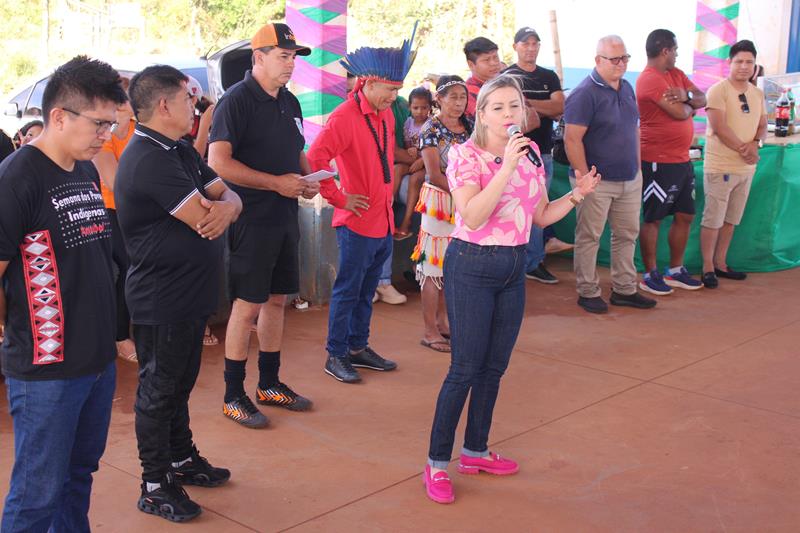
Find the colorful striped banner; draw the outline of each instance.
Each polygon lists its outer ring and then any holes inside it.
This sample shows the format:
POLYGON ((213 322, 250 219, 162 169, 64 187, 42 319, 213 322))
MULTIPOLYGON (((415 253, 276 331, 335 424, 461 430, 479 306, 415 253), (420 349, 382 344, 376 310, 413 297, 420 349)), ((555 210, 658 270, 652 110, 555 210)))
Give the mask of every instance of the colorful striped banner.
POLYGON ((310 56, 298 57, 292 79, 291 88, 300 101, 304 119, 304 129, 306 144, 310 145, 321 130, 330 113, 343 101, 346 95, 346 72, 338 62, 346 52, 346 26, 347 0, 286 0, 286 21, 295 34, 298 42, 313 48, 310 56))
MULTIPOLYGON (((697 0, 696 33, 692 82, 700 89, 706 91, 711 85, 728 76, 729 68, 727 61, 730 48, 738 39, 738 20, 740 4, 738 0, 697 0)), ((694 123, 695 135, 704 135, 707 121, 704 110, 698 110, 694 123)))

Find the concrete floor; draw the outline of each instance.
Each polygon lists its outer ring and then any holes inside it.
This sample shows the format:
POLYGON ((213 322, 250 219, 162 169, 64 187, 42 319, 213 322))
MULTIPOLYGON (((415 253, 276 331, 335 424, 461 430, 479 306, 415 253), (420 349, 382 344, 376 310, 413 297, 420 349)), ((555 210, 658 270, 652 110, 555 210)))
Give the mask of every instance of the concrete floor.
MULTIPOLYGON (((313 413, 294 413, 267 407, 273 426, 260 432, 240 427, 221 415, 223 347, 207 348, 200 377, 191 401, 192 426, 199 449, 212 463, 232 469, 232 482, 218 489, 187 488, 205 512, 189 525, 176 525, 138 511, 139 473, 132 409, 136 383, 136 366, 121 362, 108 447, 96 477, 91 513, 93 529, 100 532, 189 530, 198 532, 283 531, 554 531, 732 532, 800 531, 800 334, 800 270, 751 275, 746 282, 721 281, 721 288, 661 297, 655 311, 613 308, 606 316, 588 315, 575 305, 574 277, 567 259, 549 261, 562 283, 551 287, 529 282, 525 322, 501 390, 490 439, 492 449, 520 461, 521 473, 508 478, 460 476, 451 468, 457 496, 455 505, 441 506, 426 499, 421 479, 435 398, 448 366, 448 356, 420 347, 421 317, 418 293, 404 306, 375 305, 371 346, 399 363, 398 371, 386 374, 363 371, 362 385, 342 385, 322 372, 328 308, 289 312, 281 378, 316 402, 313 413)), ((13 455, 13 437, 3 390, 0 406, 0 488, 5 494, 13 455)), ((246 389, 253 392, 257 369, 251 357, 246 389)), ((607 297, 607 270, 601 268, 607 297)))

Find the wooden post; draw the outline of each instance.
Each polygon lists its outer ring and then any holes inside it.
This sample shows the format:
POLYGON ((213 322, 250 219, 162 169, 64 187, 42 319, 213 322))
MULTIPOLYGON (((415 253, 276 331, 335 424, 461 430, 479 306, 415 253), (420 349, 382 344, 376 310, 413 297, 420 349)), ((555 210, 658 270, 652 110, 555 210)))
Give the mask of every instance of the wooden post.
POLYGON ((553 50, 555 61, 555 66, 556 72, 561 82, 562 86, 564 81, 563 70, 560 49, 560 44, 558 32, 556 10, 550 10, 550 22, 553 45, 553 50))

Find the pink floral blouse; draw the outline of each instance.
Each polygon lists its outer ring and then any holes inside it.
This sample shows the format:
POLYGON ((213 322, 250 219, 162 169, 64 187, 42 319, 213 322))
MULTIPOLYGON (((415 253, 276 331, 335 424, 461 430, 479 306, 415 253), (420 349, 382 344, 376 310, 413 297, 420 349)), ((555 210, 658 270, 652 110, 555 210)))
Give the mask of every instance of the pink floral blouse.
MULTIPOLYGON (((485 223, 475 230, 471 230, 464 222, 457 208, 455 216, 455 229, 450 237, 480 245, 518 246, 528 243, 534 214, 545 186, 545 171, 543 166, 538 167, 526 157, 522 157, 517 169, 511 177, 495 209, 485 223)), ((481 189, 485 188, 502 166, 502 162, 497 162, 494 155, 478 147, 470 140, 461 145, 454 145, 450 148, 446 173, 451 192, 465 185, 478 185, 481 189)), ((535 143, 531 142, 531 149, 540 154, 535 143)))

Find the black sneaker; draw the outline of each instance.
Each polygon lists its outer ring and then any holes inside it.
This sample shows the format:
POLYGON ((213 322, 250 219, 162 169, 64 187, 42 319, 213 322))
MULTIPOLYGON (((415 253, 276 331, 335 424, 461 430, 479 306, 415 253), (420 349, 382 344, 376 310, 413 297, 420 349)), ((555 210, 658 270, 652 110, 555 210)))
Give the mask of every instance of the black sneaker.
POLYGON ((351 366, 380 371, 390 371, 397 368, 397 364, 391 360, 385 359, 367 346, 365 349, 355 354, 351 353, 350 357, 351 366))
POLYGON ((268 418, 261 413, 255 406, 246 394, 231 402, 224 403, 223 408, 223 414, 229 418, 248 428, 257 429, 265 427, 269 424, 268 418))
POLYGON ((263 405, 283 407, 293 411, 306 411, 311 409, 312 405, 312 401, 296 393, 288 386, 281 382, 264 389, 257 387, 256 392, 257 403, 263 405))
POLYGON ((633 307, 639 309, 649 309, 655 307, 657 302, 653 299, 645 297, 636 292, 630 295, 623 295, 612 291, 610 299, 610 303, 613 305, 633 307))
POLYGON ((583 297, 579 296, 577 301, 578 305, 588 312, 596 314, 603 314, 608 312, 608 306, 604 300, 600 296, 594 297, 583 297))
POLYGON ((191 500, 180 484, 175 480, 174 475, 170 472, 161 480, 160 487, 152 491, 147 491, 147 483, 143 482, 141 486, 141 495, 137 504, 138 509, 146 513, 158 516, 174 522, 182 522, 190 520, 201 514, 202 510, 200 506, 191 500))
POLYGON ((534 280, 544 284, 555 284, 559 282, 558 278, 557 278, 545 268, 544 264, 540 263, 536 268, 530 271, 525 274, 526 278, 534 280))
POLYGON ((193 451, 188 461, 180 466, 172 468, 176 480, 182 485, 191 485, 205 487, 217 487, 227 482, 230 478, 231 473, 228 469, 213 467, 204 457, 200 456, 196 447, 193 447, 193 451))
POLYGON ((746 273, 736 271, 728 267, 727 270, 723 270, 715 268, 714 272, 717 277, 723 278, 740 281, 744 280, 748 277, 746 273))
POLYGON ((353 367, 348 357, 337 357, 329 356, 324 367, 325 372, 341 382, 348 383, 356 383, 361 381, 361 378, 359 374, 353 367))
POLYGON ((717 288, 719 284, 717 276, 714 272, 705 272, 702 276, 702 280, 703 284, 706 288, 713 289, 717 288))

